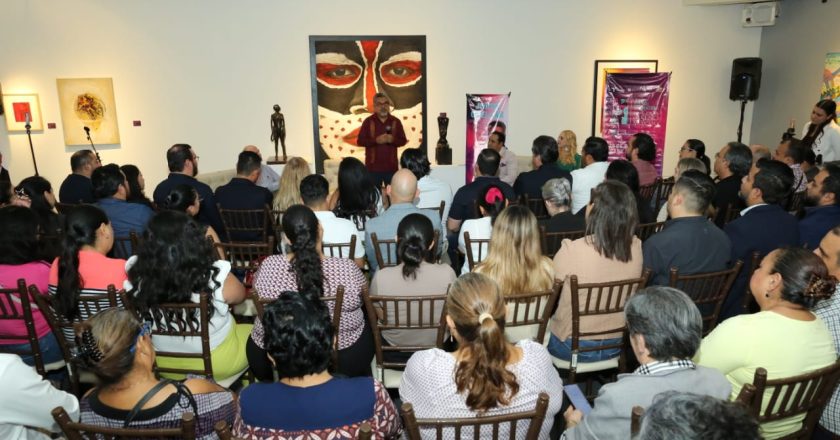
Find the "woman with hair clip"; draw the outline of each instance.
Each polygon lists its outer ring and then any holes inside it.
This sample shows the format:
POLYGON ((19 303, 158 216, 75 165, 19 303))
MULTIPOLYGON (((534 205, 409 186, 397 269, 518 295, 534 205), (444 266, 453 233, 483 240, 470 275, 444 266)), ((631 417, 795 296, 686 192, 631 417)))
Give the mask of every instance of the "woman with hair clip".
MULTIPOLYGON (((229 307, 245 300, 245 288, 231 272, 231 265, 229 261, 217 259, 211 243, 205 238, 204 227, 186 214, 173 211, 161 211, 150 220, 136 255, 129 258, 126 264, 129 279, 125 286, 134 307, 144 319, 158 324, 168 321, 168 317, 162 316, 159 304, 199 302, 199 294, 208 293, 209 341, 214 378, 221 381, 243 371, 248 366, 245 354, 245 344, 252 326, 248 324, 236 324, 229 307)), ((152 339, 157 350, 167 352, 202 353, 202 344, 199 337, 157 336, 152 339)), ((201 369, 203 365, 202 359, 165 358, 160 356, 157 365, 173 368, 201 369)), ((173 378, 183 379, 183 375, 172 375, 173 378)))
POLYGON ((569 172, 581 168, 581 156, 577 151, 577 143, 576 134, 570 130, 562 130, 558 136, 557 140, 559 155, 557 163, 558 167, 569 172))
MULTIPOLYGON (((750 280, 750 291, 761 309, 758 313, 733 317, 721 323, 704 339, 694 360, 700 365, 718 369, 732 384, 731 398, 736 398, 744 384, 753 382, 755 370, 759 367, 766 368, 769 379, 793 377, 830 365, 837 359, 833 338, 825 323, 811 312, 819 302, 830 298, 834 292, 838 281, 830 275, 823 261, 815 254, 805 249, 791 247, 774 250, 764 258, 750 280)), ((800 427, 803 416, 765 423, 760 427, 764 438, 778 438, 796 431, 800 427)), ((762 401, 764 408, 768 404, 772 390, 768 390, 762 401)))
MULTIPOLYGON (((401 262, 398 266, 384 268, 377 271, 371 282, 370 295, 391 296, 441 295, 446 293, 449 286, 457 277, 450 265, 434 263, 435 252, 434 227, 428 217, 416 213, 407 215, 400 221, 397 232, 397 255, 401 262)), ((384 343, 394 345, 411 346, 434 345, 436 336, 436 330, 411 331, 385 330, 383 334, 384 343)), ((394 322, 395 316, 388 316, 388 322, 394 322)), ((407 361, 408 356, 402 356, 399 361, 407 361)), ((439 313, 440 309, 433 312, 439 313)), ((386 352, 390 355, 394 352, 386 352)))
POLYGON ((705 154, 705 145, 700 139, 687 139, 680 149, 679 154, 679 159, 691 158, 695 158, 701 161, 705 167, 704 171, 707 175, 711 175, 711 163, 709 158, 705 154))
MULTIPOLYGON (((262 262, 254 277, 254 287, 261 299, 274 299, 290 292, 299 292, 318 302, 321 297, 334 296, 339 286, 344 286, 344 294, 340 326, 338 333, 338 373, 351 377, 371 375, 370 362, 374 352, 372 333, 366 322, 362 310, 361 291, 367 280, 352 259, 325 256, 322 251, 322 231, 317 218, 311 209, 303 205, 294 205, 287 210, 282 219, 282 225, 287 245, 287 255, 271 255, 262 262)), ((257 319, 247 345, 248 362, 257 379, 270 382, 273 377, 273 370, 266 355, 263 324, 257 319)))
POLYGON ((234 397, 231 392, 206 379, 193 378, 180 382, 157 378, 154 371, 155 351, 149 335, 150 328, 148 323, 141 323, 132 312, 113 308, 100 312, 77 327, 77 343, 81 364, 94 373, 99 383, 80 400, 81 423, 111 428, 163 429, 180 427, 183 413, 192 412, 196 419, 196 439, 215 439, 214 424, 221 420, 233 423, 236 412, 234 397))
MULTIPOLYGON (((506 308, 502 293, 494 281, 483 274, 471 273, 460 277, 451 285, 445 306, 447 327, 459 346, 452 354, 436 348, 415 353, 406 366, 399 391, 401 400, 412 404, 417 418, 469 418, 477 415, 490 416, 533 410, 540 392, 549 394, 549 405, 539 438, 547 439, 556 414, 562 406, 562 382, 545 348, 540 344, 529 339, 522 340, 514 345, 507 341, 504 334, 506 308)), ((517 425, 517 438, 524 437, 529 425, 525 423, 517 425)), ((508 438, 509 425, 502 424, 498 438, 508 438)), ((421 430, 424 437, 435 438, 434 430, 421 430)), ((463 437, 472 437, 472 433, 467 430, 462 433, 463 437)))
POLYGON ((825 99, 818 102, 812 110, 809 122, 805 124, 802 133, 802 145, 812 150, 815 154, 817 158, 817 164, 840 160, 840 126, 836 123, 837 113, 837 103, 830 99, 825 99))
MULTIPOLYGON (((185 184, 180 184, 173 187, 167 196, 162 207, 164 209, 183 212, 193 218, 199 213, 201 201, 197 192, 192 186, 185 184)), ((202 225, 205 229, 205 236, 213 241, 214 244, 221 242, 219 236, 212 226, 208 225, 202 225)), ((226 259, 221 250, 217 250, 220 259, 226 259)))
MULTIPOLYGON (((507 207, 508 203, 500 187, 494 184, 490 184, 480 191, 476 201, 481 217, 464 221, 458 234, 458 251, 465 255, 463 265, 461 271, 461 275, 470 271, 468 259, 466 257, 466 250, 465 233, 468 232, 471 240, 480 239, 490 239, 492 235, 493 225, 498 215, 507 207)), ((480 245, 476 243, 471 245, 474 258, 479 259, 480 245)), ((486 245, 481 255, 486 259, 488 252, 486 245)))
MULTIPOLYGON (((554 258, 555 278, 564 282, 557 309, 549 323, 550 337, 547 350, 554 356, 567 361, 571 360, 572 311, 570 275, 576 275, 580 283, 600 283, 637 278, 641 275, 643 262, 641 241, 634 234, 639 221, 635 198, 626 184, 612 180, 606 180, 593 189, 590 202, 586 208, 586 236, 576 240, 564 240, 554 258)), ((581 332, 591 332, 614 328, 621 325, 625 319, 620 313, 598 317, 596 321, 583 316, 581 320, 581 332)), ((619 355, 618 349, 581 352, 578 356, 579 362, 594 362, 613 358, 619 355)), ((604 335, 605 339, 581 339, 580 344, 581 348, 617 344, 622 336, 620 332, 614 335, 604 335)))
POLYGON ((15 195, 18 200, 18 204, 30 207, 38 216, 37 223, 42 237, 40 241, 42 252, 47 256, 51 258, 59 255, 61 251, 60 244, 60 238, 62 229, 63 217, 57 213, 55 208, 56 200, 50 182, 41 176, 32 176, 24 179, 14 188, 15 195))
POLYGON ((125 176, 128 183, 128 193, 127 202, 143 204, 155 210, 156 208, 152 201, 144 194, 145 186, 145 181, 144 177, 137 166, 129 164, 119 167, 125 176))
POLYGON ((300 189, 300 185, 302 180, 311 173, 309 166, 305 159, 298 157, 291 157, 286 164, 280 177, 279 184, 279 188, 275 195, 272 208, 281 211, 287 210, 290 206, 303 203, 301 198, 300 189))
POLYGON ((337 217, 352 220, 360 231, 365 230, 365 224, 368 218, 380 214, 384 209, 380 189, 375 186, 369 172, 361 161, 353 157, 345 157, 339 165, 338 178, 338 189, 329 197, 329 204, 337 217))
POLYGON ((303 438, 312 439, 343 438, 357 438, 359 427, 364 422, 370 423, 374 439, 394 438, 400 429, 400 419, 385 387, 369 376, 349 378, 334 377, 328 370, 336 336, 331 324, 331 315, 324 303, 317 298, 317 292, 300 293, 284 292, 277 300, 266 307, 263 317, 264 339, 267 360, 279 378, 279 382, 251 384, 240 393, 238 414, 233 430, 238 438, 283 440, 303 438))
MULTIPOLYGON (((114 235, 109 220, 104 212, 94 205, 82 204, 76 206, 67 214, 64 224, 63 249, 61 255, 52 262, 49 278, 49 290, 57 299, 56 309, 59 314, 73 322, 89 318, 85 309, 79 309, 78 302, 80 295, 105 293, 110 284, 119 290, 126 279, 125 260, 106 257, 113 245, 114 235)), ((72 340, 72 335, 66 334, 67 338, 72 340)))
POLYGON ((486 259, 475 268, 475 272, 487 275, 499 285, 503 295, 530 293, 550 290, 554 283, 554 268, 550 259, 542 255, 538 223, 533 213, 525 206, 515 205, 504 209, 495 221, 489 250, 486 259))

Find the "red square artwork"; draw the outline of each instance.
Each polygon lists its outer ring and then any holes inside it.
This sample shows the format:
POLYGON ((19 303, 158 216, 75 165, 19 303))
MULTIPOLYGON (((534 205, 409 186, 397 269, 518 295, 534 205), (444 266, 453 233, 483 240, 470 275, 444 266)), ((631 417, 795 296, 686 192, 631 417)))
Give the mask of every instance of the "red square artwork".
POLYGON ((26 122, 26 114, 30 114, 30 120, 32 117, 32 113, 30 107, 30 103, 26 102, 13 102, 12 105, 15 122, 22 123, 26 122))

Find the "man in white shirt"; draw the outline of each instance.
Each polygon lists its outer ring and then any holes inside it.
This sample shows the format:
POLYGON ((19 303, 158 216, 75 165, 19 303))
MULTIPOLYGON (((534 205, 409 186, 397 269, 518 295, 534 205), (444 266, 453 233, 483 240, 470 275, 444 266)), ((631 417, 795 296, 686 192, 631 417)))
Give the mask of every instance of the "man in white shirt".
MULTIPOLYGON (((301 182, 300 187, 301 198, 305 205, 313 210, 320 223, 323 232, 322 241, 323 245, 338 243, 349 243, 352 237, 356 237, 353 255, 349 255, 349 246, 341 247, 341 255, 347 258, 352 258, 360 268, 364 267, 365 250, 362 233, 356 228, 354 223, 350 220, 336 217, 334 213, 329 210, 327 199, 329 191, 328 181, 321 175, 313 174, 305 177, 301 182)), ((340 256, 338 255, 331 255, 329 250, 325 250, 325 256, 340 256)))
MULTIPOLYGON (((278 191, 280 177, 267 163, 262 163, 258 180, 256 181, 256 185, 267 189, 273 193, 278 191)), ((259 148, 253 145, 249 145, 244 147, 243 151, 248 151, 256 153, 262 160, 262 156, 259 148)))
POLYGON ((446 230, 446 221, 451 206, 453 194, 449 184, 431 176, 430 162, 425 152, 419 148, 411 148, 404 151, 400 159, 400 164, 401 168, 407 169, 413 173, 418 181, 418 186, 419 194, 415 205, 421 209, 434 209, 441 217, 441 230, 446 230), (444 209, 441 216, 439 209, 441 202, 444 202, 444 209))
POLYGON ((591 190, 603 181, 607 169, 609 165, 607 161, 609 153, 609 147, 607 143, 603 138, 593 136, 586 139, 581 151, 583 168, 572 171, 572 211, 575 215, 588 204, 590 200, 591 190))
POLYGON ((501 161, 499 167, 498 177, 507 184, 513 186, 519 174, 518 167, 517 158, 515 154, 505 146, 506 136, 504 132, 497 130, 489 135, 487 147, 497 151, 501 156, 501 161))

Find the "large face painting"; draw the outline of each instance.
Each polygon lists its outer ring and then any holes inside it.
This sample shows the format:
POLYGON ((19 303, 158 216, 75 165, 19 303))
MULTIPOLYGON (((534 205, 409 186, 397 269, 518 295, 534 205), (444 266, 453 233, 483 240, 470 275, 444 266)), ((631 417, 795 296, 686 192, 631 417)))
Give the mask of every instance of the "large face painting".
POLYGON ((316 171, 323 172, 323 160, 354 156, 364 161, 365 149, 357 145, 356 140, 362 121, 373 113, 373 98, 376 93, 383 92, 391 99, 391 113, 401 120, 408 140, 407 145, 400 149, 421 147, 425 149, 426 77, 425 36, 310 36, 310 64, 312 83, 316 171))

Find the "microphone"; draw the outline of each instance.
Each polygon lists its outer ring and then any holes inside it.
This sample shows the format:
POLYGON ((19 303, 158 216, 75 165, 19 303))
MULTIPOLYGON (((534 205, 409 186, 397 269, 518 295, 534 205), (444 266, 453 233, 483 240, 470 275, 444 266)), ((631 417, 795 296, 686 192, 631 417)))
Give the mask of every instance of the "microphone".
POLYGON ((83 128, 85 132, 89 135, 90 129, 89 127, 85 126, 83 128))
POLYGON ((30 117, 30 113, 28 112, 26 113, 25 114, 25 125, 28 126, 29 126, 31 121, 30 117))

